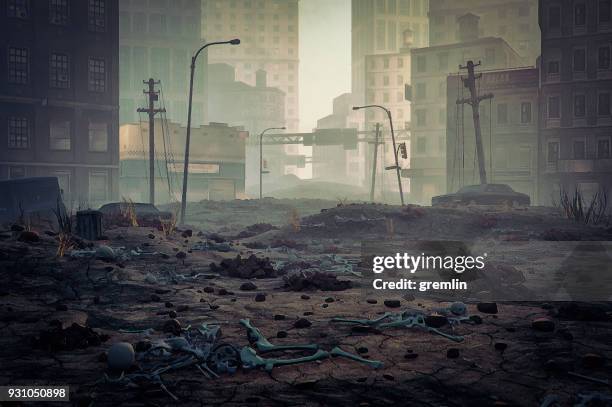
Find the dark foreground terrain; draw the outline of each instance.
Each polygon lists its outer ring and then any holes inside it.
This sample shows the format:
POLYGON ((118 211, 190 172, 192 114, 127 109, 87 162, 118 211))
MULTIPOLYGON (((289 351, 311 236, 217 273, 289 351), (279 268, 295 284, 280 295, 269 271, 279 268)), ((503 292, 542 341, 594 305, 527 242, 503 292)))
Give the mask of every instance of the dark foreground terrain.
MULTIPOLYGON (((612 406, 612 306, 608 303, 492 303, 460 299, 468 306, 461 319, 447 310, 451 303, 393 293, 370 297, 361 289, 359 261, 361 239, 458 239, 525 242, 523 253, 527 258, 533 243, 565 240, 612 240, 612 232, 604 227, 593 228, 571 223, 552 210, 540 208, 520 210, 405 208, 380 205, 339 205, 335 202, 268 200, 194 204, 190 210, 189 227, 167 233, 150 227, 114 227, 106 230, 104 240, 92 242, 77 240, 62 258, 57 256, 58 237, 46 230, 23 231, 16 227, 0 234, 0 385, 69 384, 72 404, 85 406, 110 405, 328 406, 333 405, 360 406, 612 406), (316 344, 326 352, 338 347, 365 360, 331 357, 294 365, 246 368, 235 353, 250 345, 242 319, 247 319, 274 345, 316 344), (425 317, 425 326, 386 328, 377 325, 337 323, 332 318, 370 319, 401 311, 425 317), (132 344, 136 360, 123 370, 108 367, 117 361, 107 351, 118 341, 132 344), (377 368, 367 361, 381 361, 384 366, 377 368)), ((260 357, 288 359, 312 355, 314 350, 258 352, 260 357)), ((533 263, 545 268, 547 253, 540 253, 533 263)))

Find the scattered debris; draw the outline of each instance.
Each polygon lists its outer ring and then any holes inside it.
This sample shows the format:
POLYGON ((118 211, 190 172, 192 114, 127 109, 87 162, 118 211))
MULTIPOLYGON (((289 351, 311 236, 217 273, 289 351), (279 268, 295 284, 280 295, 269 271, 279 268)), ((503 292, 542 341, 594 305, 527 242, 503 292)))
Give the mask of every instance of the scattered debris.
POLYGON ((317 271, 305 270, 303 271, 289 273, 283 277, 284 283, 286 288, 292 291, 307 291, 311 290, 332 291, 340 291, 348 289, 352 287, 352 283, 349 281, 339 280, 336 274, 317 271))
POLYGON ((263 259, 259 258, 254 255, 250 255, 248 258, 244 259, 238 254, 235 258, 222 260, 219 264, 211 263, 210 267, 211 271, 237 278, 249 279, 254 278, 268 278, 275 277, 276 273, 273 266, 268 258, 263 259))

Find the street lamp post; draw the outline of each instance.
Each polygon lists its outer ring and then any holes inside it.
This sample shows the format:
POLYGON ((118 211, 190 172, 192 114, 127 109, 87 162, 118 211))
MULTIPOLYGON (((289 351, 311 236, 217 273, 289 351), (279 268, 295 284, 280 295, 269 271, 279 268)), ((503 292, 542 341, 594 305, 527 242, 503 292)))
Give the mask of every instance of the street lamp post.
POLYGON ((353 106, 352 110, 358 110, 368 108, 377 108, 381 109, 385 111, 389 120, 391 132, 395 162, 395 166, 386 169, 395 169, 397 176, 399 190, 401 205, 404 206, 404 201, 402 184, 401 179, 400 168, 397 155, 397 148, 395 139, 394 130, 391 111, 385 107, 380 105, 366 105, 364 106, 353 106))
POLYGON ((262 184, 263 174, 263 142, 262 142, 264 134, 268 131, 273 130, 284 130, 287 128, 285 127, 271 127, 273 128, 268 128, 262 131, 259 136, 259 151, 260 155, 259 166, 259 198, 261 201, 262 197, 262 188, 263 182, 262 184))
POLYGON ((181 214, 180 223, 184 225, 185 218, 187 195, 188 176, 189 156, 190 142, 191 122, 193 87, 195 68, 197 58, 202 51, 209 46, 214 45, 226 44, 235 45, 240 45, 240 39, 231 39, 233 40, 208 43, 199 48, 192 58, 190 68, 190 83, 188 107, 188 117, 186 137, 184 163, 183 184, 181 206, 181 214))

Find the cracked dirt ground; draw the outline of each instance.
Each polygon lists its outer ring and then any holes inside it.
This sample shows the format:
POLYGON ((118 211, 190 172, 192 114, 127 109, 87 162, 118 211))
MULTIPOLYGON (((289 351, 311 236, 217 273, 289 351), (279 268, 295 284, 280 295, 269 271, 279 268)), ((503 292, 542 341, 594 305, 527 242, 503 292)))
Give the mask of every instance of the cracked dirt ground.
MULTIPOLYGON (((610 229, 577 226, 546 210, 498 211, 441 209, 371 205, 340 205, 318 201, 316 206, 300 201, 300 219, 297 225, 290 200, 267 209, 248 202, 220 205, 203 203, 195 206, 188 222, 194 227, 192 237, 178 231, 169 236, 148 227, 117 227, 104 231, 107 239, 93 243, 141 251, 120 259, 56 258, 57 239, 39 230, 40 242, 20 241, 18 232, 4 232, 0 241, 0 385, 70 384, 73 405, 257 405, 374 406, 383 405, 446 406, 538 406, 550 395, 562 406, 577 404, 579 394, 611 395, 612 309, 609 303, 497 303, 496 314, 468 301, 468 314, 481 316, 481 324, 461 324, 452 331, 466 338, 460 344, 420 329, 358 329, 330 322, 333 317, 374 318, 385 312, 414 308, 430 314, 449 303, 391 293, 379 294, 375 301, 362 293, 358 276, 338 270, 359 260, 360 240, 367 237, 385 238, 390 233, 403 238, 463 239, 476 234, 480 239, 546 240, 552 235, 579 240, 611 240, 610 229), (102 380, 107 369, 104 352, 115 342, 125 341, 136 345, 143 340, 168 337, 162 328, 172 312, 183 327, 215 323, 221 325, 221 342, 241 347, 249 344, 239 320, 247 317, 273 344, 316 343, 326 350, 336 346, 369 359, 382 361, 385 367, 375 370, 358 362, 336 358, 298 365, 273 368, 272 372, 239 370, 210 380, 193 366, 165 374, 162 381, 179 400, 175 401, 155 383, 128 388, 102 380), (239 254, 289 263, 309 262, 324 271, 334 270, 342 281, 351 281, 355 287, 340 291, 291 291, 284 287, 283 276, 248 280, 216 274, 209 265, 239 254), (69 327, 73 322, 93 329, 97 334, 109 336, 106 341, 75 349, 50 349, 41 344, 40 334, 51 326, 69 327), (276 226, 235 238, 248 225, 266 221, 276 226), (401 308, 387 308, 385 299, 399 299, 401 308), (201 241, 216 243, 205 250, 196 250, 201 241), (301 328, 293 326, 302 317, 312 324, 301 328), (238 206, 251 215, 235 216, 232 211, 238 206), (543 330, 533 323, 541 318, 547 322, 543 330), (246 280, 254 284, 247 292, 241 289, 246 280), (395 219, 390 231, 388 219, 395 219)), ((584 405, 610 405, 604 401, 584 405)))

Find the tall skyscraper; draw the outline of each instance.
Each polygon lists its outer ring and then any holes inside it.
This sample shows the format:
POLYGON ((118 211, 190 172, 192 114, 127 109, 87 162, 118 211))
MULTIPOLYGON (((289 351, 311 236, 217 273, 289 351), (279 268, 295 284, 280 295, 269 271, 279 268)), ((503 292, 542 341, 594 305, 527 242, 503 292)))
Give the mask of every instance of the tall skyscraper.
MULTIPOLYGON (((146 106, 146 99, 143 90, 146 86, 142 81, 151 78, 162 81, 156 89, 162 91, 159 101, 165 105, 167 118, 174 122, 186 125, 189 81, 191 56, 202 45, 200 24, 201 0, 133 0, 119 2, 120 42, 120 120, 121 124, 138 122, 139 118, 137 108, 146 106)), ((206 121, 207 95, 205 89, 206 79, 206 52, 198 57, 194 90, 192 116, 192 124, 198 127, 206 121)))
POLYGON ((237 38, 241 39, 241 45, 230 47, 211 47, 208 53, 209 63, 227 63, 235 68, 236 80, 256 86, 256 72, 260 70, 267 72, 267 86, 279 88, 286 94, 285 123, 277 123, 278 127, 285 124, 289 132, 297 132, 299 128, 299 37, 298 0, 203 0, 202 5, 202 36, 207 42, 237 38))
POLYGON ((352 0, 352 93, 361 101, 365 100, 366 80, 366 55, 397 54, 406 42, 404 36, 408 30, 411 34, 411 46, 415 48, 427 47, 429 34, 428 21, 428 0, 352 0))

